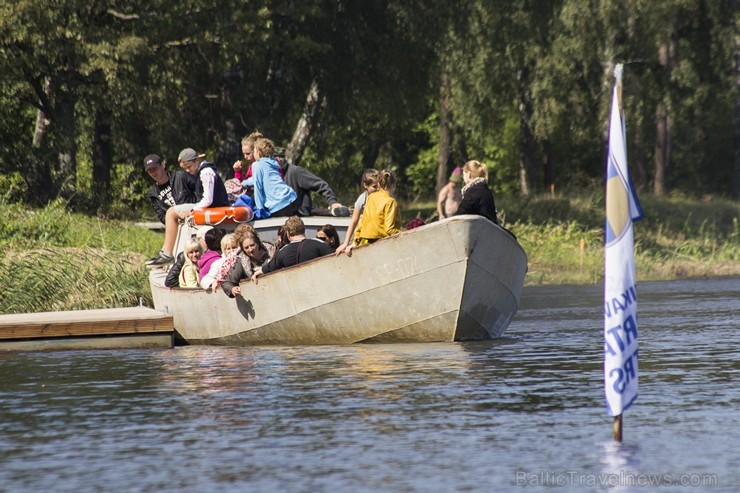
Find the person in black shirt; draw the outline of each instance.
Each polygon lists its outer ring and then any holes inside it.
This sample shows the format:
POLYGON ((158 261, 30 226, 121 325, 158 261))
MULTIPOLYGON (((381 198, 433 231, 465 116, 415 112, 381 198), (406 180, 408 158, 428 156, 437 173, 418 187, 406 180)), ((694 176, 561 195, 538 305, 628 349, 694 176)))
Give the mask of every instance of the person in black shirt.
POLYGON ((485 164, 473 160, 466 163, 463 167, 463 178, 465 185, 462 189, 462 200, 455 215, 472 214, 479 215, 487 218, 495 224, 499 224, 497 218, 497 213, 493 194, 488 185, 488 172, 485 164))
POLYGON ((257 269, 252 276, 252 280, 256 283, 259 276, 287 267, 301 263, 320 257, 334 253, 334 251, 327 243, 317 239, 307 239, 305 236, 305 226, 302 220, 297 216, 292 216, 285 222, 284 229, 290 242, 279 250, 275 256, 266 264, 257 269))
POLYGON ((196 177, 182 170, 172 173, 167 170, 165 164, 157 154, 150 154, 144 159, 145 171, 155 182, 147 195, 150 200, 160 222, 164 225, 167 209, 177 204, 190 203, 196 202, 195 195, 196 177))

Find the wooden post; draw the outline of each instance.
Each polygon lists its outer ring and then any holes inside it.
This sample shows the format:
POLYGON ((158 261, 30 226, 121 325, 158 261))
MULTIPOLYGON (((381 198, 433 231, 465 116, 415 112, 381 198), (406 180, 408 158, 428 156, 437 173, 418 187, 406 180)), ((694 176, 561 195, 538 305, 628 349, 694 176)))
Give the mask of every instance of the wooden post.
POLYGON ((622 414, 619 415, 614 416, 613 425, 614 441, 622 442, 622 414))
POLYGON ((584 252, 585 244, 585 240, 581 238, 580 243, 580 272, 584 271, 583 270, 584 252))

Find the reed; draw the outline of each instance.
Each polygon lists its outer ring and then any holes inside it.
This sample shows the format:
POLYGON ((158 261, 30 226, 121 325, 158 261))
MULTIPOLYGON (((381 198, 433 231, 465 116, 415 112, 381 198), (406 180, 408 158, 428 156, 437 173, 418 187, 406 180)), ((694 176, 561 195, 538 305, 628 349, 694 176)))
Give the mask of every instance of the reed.
MULTIPOLYGON (((740 276, 740 206, 738 202, 710 197, 699 199, 678 195, 659 197, 644 193, 640 198, 645 217, 634 225, 636 267, 638 280, 665 280, 688 277, 740 276)), ((503 224, 515 234, 528 255, 529 269, 525 280, 526 284, 569 284, 598 283, 603 281, 604 237, 605 210, 603 192, 569 195, 549 194, 525 198, 495 196, 500 216, 503 224)), ((423 218, 433 216, 434 202, 427 202, 402 205, 405 220, 419 215, 423 218)))
POLYGON ((148 271, 142 263, 161 246, 161 235, 127 222, 109 221, 68 212, 63 202, 57 201, 42 209, 34 210, 14 204, 3 204, 0 208, 0 283, 3 287, 0 293, 0 313, 14 313, 135 306, 141 303, 151 305, 151 296, 148 284, 148 271))
MULTIPOLYGON (((62 200, 36 210, 10 203, 0 203, 0 309, 0 313, 14 313, 131 306, 152 305, 145 260, 161 247, 162 235, 129 222, 108 220, 69 212, 62 200)), ((638 280, 664 280, 685 277, 720 276, 740 276, 740 204, 725 200, 700 200, 677 196, 660 198, 649 196, 641 197, 646 219, 635 224, 635 249, 638 280)), ((530 284, 600 283, 603 278, 603 235, 604 213, 603 197, 596 193, 571 196, 548 195, 523 199, 496 196, 503 224, 515 234, 529 256, 529 269, 525 282, 530 284)), ((405 222, 417 217, 427 220, 434 215, 435 202, 401 204, 405 222)))

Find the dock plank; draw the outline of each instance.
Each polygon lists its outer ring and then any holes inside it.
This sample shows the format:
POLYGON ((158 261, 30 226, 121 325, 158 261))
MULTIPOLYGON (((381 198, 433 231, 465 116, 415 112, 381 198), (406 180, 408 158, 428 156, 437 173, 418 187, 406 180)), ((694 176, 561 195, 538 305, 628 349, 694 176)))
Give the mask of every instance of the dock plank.
POLYGON ((0 315, 0 340, 65 337, 116 335, 131 335, 149 333, 174 332, 173 316, 145 307, 133 307, 131 308, 121 308, 34 313, 28 314, 16 314, 0 315))

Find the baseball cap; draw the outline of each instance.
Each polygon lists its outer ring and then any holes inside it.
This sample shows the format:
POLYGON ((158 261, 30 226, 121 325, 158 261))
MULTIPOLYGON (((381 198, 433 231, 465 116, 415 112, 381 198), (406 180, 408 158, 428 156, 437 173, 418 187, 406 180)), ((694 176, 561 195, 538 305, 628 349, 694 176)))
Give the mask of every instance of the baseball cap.
POLYGON ((197 153, 194 149, 190 148, 184 148, 180 153, 178 158, 178 162, 181 163, 196 160, 196 159, 205 157, 205 154, 201 154, 197 153))
POLYGON ((145 171, 151 168, 160 166, 162 162, 161 157, 155 154, 150 154, 145 157, 144 160, 145 167, 145 171))

